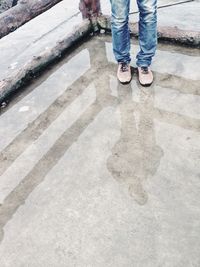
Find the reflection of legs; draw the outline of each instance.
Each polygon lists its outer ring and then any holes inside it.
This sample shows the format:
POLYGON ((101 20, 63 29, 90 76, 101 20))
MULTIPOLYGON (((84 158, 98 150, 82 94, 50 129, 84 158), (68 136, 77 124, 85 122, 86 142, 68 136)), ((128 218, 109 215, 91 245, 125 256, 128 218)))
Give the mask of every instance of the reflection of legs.
POLYGON ((152 176, 156 171, 159 165, 162 155, 162 151, 156 144, 155 135, 153 125, 152 108, 153 94, 145 95, 141 92, 142 109, 138 111, 133 108, 134 103, 132 101, 131 92, 131 88, 129 88, 129 92, 119 85, 118 91, 121 102, 120 108, 121 118, 121 134, 120 139, 112 149, 112 153, 107 162, 108 169, 116 180, 127 183, 129 188, 130 195, 141 205, 145 204, 147 200, 147 194, 143 188, 143 182, 148 176, 152 176), (139 121, 138 127, 136 127, 136 119, 134 122, 134 113, 138 117, 139 121))
POLYGON ((142 186, 142 178, 141 180, 142 172, 142 155, 140 145, 138 141, 136 122, 134 121, 133 110, 133 104, 131 100, 131 87, 125 88, 129 90, 127 90, 119 84, 118 91, 119 97, 121 101, 120 107, 121 123, 121 135, 119 140, 113 148, 112 153, 107 162, 108 169, 112 174, 115 179, 120 182, 124 182, 128 185, 130 194, 138 203, 142 205, 146 203, 147 199, 147 195, 142 186))

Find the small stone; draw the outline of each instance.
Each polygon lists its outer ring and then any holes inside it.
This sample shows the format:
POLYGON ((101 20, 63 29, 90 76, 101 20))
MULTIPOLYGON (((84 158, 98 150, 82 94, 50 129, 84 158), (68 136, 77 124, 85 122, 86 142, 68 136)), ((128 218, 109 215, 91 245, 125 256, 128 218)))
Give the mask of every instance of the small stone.
POLYGON ((27 112, 29 110, 29 106, 24 106, 20 108, 19 111, 20 112, 27 112))
POLYGON ((3 109, 4 108, 8 105, 7 104, 6 102, 2 102, 0 107, 3 109))
POLYGON ((100 34, 105 34, 105 30, 103 29, 101 29, 100 32, 100 34))
POLYGON ((18 63, 19 62, 15 62, 10 65, 10 69, 15 69, 18 63))

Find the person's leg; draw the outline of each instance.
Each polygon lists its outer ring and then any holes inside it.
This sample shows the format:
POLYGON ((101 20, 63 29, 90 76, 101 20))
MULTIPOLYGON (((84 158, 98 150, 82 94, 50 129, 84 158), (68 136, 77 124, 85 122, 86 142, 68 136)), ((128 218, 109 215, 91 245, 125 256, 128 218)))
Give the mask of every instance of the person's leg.
POLYGON ((130 55, 130 33, 128 23, 129 18, 130 0, 110 0, 111 4, 112 15, 111 24, 112 30, 113 50, 116 59, 118 63, 130 63, 131 60, 130 55))
POLYGON ((147 67, 151 65, 151 62, 154 55, 155 55, 157 43, 157 0, 137 0, 137 2, 139 10, 139 38, 140 50, 138 54, 137 55, 137 61, 136 63, 138 67, 144 66, 147 67))

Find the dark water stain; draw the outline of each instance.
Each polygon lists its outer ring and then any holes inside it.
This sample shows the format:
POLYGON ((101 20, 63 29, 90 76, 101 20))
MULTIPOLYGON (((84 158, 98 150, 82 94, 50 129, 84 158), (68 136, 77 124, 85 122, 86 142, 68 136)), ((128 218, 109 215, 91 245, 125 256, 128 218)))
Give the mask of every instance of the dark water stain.
POLYGON ((107 165, 108 169, 111 173, 114 179, 121 183, 121 182, 127 184, 129 193, 135 200, 138 204, 143 205, 148 201, 148 195, 143 185, 147 178, 153 176, 156 172, 160 164, 160 161, 163 155, 163 151, 156 143, 152 112, 152 108, 154 96, 153 95, 153 86, 145 94, 141 89, 140 96, 140 101, 141 105, 139 109, 134 106, 131 93, 132 89, 130 85, 125 87, 119 84, 118 85, 118 91, 121 104, 120 103, 121 126, 121 135, 119 140, 112 149, 112 155, 108 158, 107 165), (135 112, 136 118, 134 115, 135 112))

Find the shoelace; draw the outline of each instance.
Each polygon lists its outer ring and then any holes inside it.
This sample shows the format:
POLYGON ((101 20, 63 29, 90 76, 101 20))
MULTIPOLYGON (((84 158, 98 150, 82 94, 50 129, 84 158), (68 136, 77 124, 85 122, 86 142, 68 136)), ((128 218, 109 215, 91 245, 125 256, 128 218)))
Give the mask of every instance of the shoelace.
POLYGON ((141 67, 142 73, 144 74, 148 74, 149 70, 148 72, 148 67, 141 67))
POLYGON ((128 64, 126 63, 121 63, 121 71, 124 72, 128 71, 128 64))

